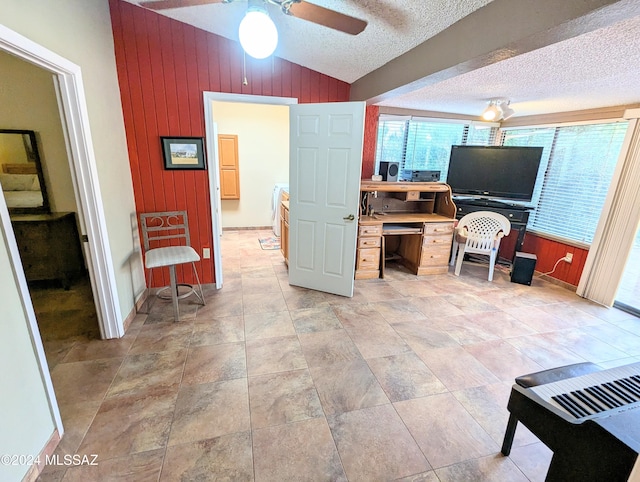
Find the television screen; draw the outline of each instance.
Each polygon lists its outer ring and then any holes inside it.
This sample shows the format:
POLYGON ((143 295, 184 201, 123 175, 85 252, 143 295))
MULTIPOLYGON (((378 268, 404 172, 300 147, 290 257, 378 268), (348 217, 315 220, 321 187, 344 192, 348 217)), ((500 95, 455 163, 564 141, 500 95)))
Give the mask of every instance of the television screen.
POLYGON ((454 195, 465 195, 523 201, 527 202, 531 201, 543 149, 542 147, 488 146, 452 146, 449 167, 446 181, 450 186, 454 195))

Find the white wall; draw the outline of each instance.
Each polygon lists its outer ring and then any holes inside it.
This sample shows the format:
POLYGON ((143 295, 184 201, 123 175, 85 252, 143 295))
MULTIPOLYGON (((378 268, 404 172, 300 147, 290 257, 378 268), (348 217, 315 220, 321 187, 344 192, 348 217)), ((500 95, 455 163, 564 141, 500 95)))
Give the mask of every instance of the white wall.
MULTIPOLYGON (((135 220, 135 207, 116 69, 108 0, 66 0, 61 2, 46 0, 1 0, 0 5, 0 23, 81 67, 98 177, 100 185, 122 317, 126 316, 134 309, 134 295, 144 289, 140 256, 136 252, 131 226, 131 215, 135 220)), ((51 435, 54 428, 47 401, 44 394, 42 377, 37 368, 36 356, 28 335, 27 322, 10 265, 10 255, 5 243, 0 241, 0 285, 2 289, 2 302, 0 306, 0 418, 0 453, 39 454, 51 435)), ((27 467, 0 466, 0 480, 19 480, 26 473, 27 467)))
POLYGON ((48 72, 13 56, 0 51, 0 106, 0 128, 5 129, 35 130, 39 149, 51 211, 56 212, 77 212, 69 162, 67 155, 52 75, 48 72))
MULTIPOLYGON (((0 454, 11 454, 38 455, 53 433, 54 424, 44 386, 39 370, 27 325, 26 317, 15 279, 11 263, 7 255, 8 251, 5 234, 0 224, 0 286, 2 286, 2 301, 0 307, 0 454)), ((22 479, 29 468, 27 465, 8 465, 0 463, 0 481, 16 481, 22 479)))
POLYGON ((288 183, 289 175, 289 106, 277 105, 223 102, 215 101, 213 107, 215 120, 218 125, 218 134, 238 134, 240 181, 240 200, 222 200, 222 227, 250 227, 271 226, 271 208, 273 187, 277 183, 288 183))
POLYGON ((115 59, 108 0, 66 0, 60 3, 47 0, 1 0, 0 5, 0 23, 65 58, 81 67, 97 170, 114 268, 121 314, 124 319, 133 309, 135 296, 144 290, 144 278, 140 255, 136 252, 131 219, 135 219, 135 206, 115 59))

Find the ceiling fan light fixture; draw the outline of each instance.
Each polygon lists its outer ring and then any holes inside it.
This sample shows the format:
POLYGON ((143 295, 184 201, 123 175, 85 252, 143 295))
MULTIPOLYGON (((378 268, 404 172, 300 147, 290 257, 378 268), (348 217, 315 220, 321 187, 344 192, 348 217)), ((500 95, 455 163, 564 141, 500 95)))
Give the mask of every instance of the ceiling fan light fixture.
POLYGON ((494 101, 491 101, 488 106, 484 111, 481 116, 483 120, 488 121, 492 121, 498 119, 501 113, 497 105, 494 101))
POLYGON ((278 33, 275 25, 263 5, 262 1, 251 2, 247 11, 239 26, 239 39, 242 47, 247 54, 256 59, 263 59, 270 56, 276 49, 278 42, 278 33))

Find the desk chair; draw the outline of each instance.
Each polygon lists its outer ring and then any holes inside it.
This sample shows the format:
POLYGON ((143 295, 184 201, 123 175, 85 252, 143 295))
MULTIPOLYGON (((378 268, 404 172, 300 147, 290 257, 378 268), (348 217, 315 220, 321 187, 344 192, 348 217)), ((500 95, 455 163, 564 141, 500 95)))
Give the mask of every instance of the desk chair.
POLYGON ((463 216, 458 223, 453 241, 452 255, 450 265, 455 265, 455 275, 459 276, 465 253, 489 255, 489 270, 488 281, 492 281, 494 269, 501 238, 509 234, 511 225, 506 217, 497 213, 486 211, 476 211, 463 216))
POLYGON ((145 267, 149 273, 149 286, 152 285, 153 268, 168 267, 170 276, 170 286, 162 288, 156 293, 157 297, 163 299, 171 299, 173 306, 174 321, 179 321, 179 311, 178 300, 189 297, 193 292, 203 306, 205 303, 202 288, 195 265, 195 261, 200 261, 200 256, 190 245, 190 240, 187 215, 187 211, 174 211, 172 212, 165 212, 145 213, 140 215, 144 247, 144 259, 145 267), (197 281, 199 292, 190 284, 176 282, 176 265, 191 263, 197 281), (179 287, 184 287, 188 290, 182 294, 179 293, 179 287), (161 295, 165 290, 170 290, 171 296, 161 295))

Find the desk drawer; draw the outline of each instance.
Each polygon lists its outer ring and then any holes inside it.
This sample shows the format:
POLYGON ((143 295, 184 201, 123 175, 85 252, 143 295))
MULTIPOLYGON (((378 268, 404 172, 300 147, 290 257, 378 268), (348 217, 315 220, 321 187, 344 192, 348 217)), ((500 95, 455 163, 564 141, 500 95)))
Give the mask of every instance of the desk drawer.
POLYGON ((364 249, 358 249, 357 254, 357 262, 356 269, 359 270, 374 270, 379 269, 380 255, 380 248, 368 248, 364 249))
POLYGON ((425 235, 422 241, 423 249, 437 249, 440 247, 445 247, 449 249, 452 243, 452 233, 447 235, 433 235, 429 236, 425 235))
POLYGON ((379 237, 360 237, 359 239, 358 237, 358 242, 357 247, 360 248, 380 248, 381 246, 381 238, 379 237))
POLYGON ((424 226, 424 232, 423 230, 424 235, 451 235, 454 229, 452 221, 447 223, 425 223, 424 226))
POLYGON ((378 224, 374 225, 359 225, 359 236, 363 236, 363 237, 367 236, 371 237, 372 236, 378 236, 378 237, 382 235, 382 224, 378 224))
POLYGON ((420 266, 445 266, 448 264, 450 257, 450 251, 449 247, 437 247, 439 248, 427 249, 423 249, 420 262, 420 266))

